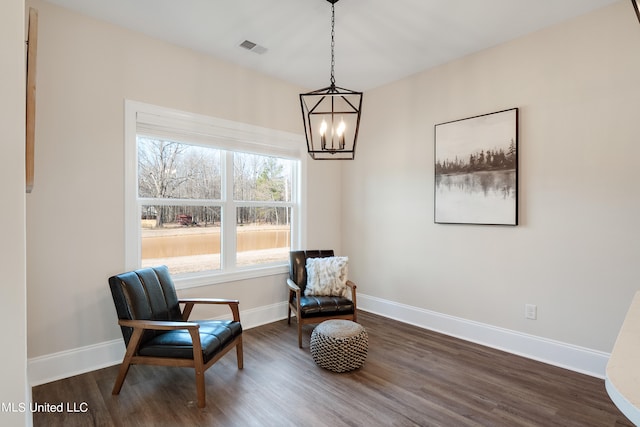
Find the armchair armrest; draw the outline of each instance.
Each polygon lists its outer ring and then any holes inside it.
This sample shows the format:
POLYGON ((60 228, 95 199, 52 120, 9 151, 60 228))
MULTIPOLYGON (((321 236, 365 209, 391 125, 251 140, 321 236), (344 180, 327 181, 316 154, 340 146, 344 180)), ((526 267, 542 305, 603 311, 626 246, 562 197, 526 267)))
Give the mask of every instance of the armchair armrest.
POLYGON ((198 329, 199 325, 196 323, 188 322, 166 321, 142 320, 134 320, 122 319, 118 321, 119 325, 127 327, 131 327, 135 329, 166 330, 189 329, 198 329))
POLYGON ((288 278, 287 280, 287 284, 290 290, 295 292, 299 292, 301 291, 298 285, 292 280, 288 278))
POLYGON ((130 360, 137 353, 141 338, 144 331, 149 329, 154 330, 173 330, 186 329, 191 336, 195 355, 199 354, 201 358, 201 343, 199 333, 199 324, 191 322, 167 321, 141 320, 135 320, 121 319, 117 322, 122 326, 133 328, 133 332, 126 349, 125 356, 125 360, 130 360))
POLYGON ((187 321, 196 303, 197 304, 217 304, 228 305, 231 310, 233 317, 234 321, 240 322, 239 307, 239 300, 227 299, 201 298, 187 298, 183 299, 179 299, 179 303, 184 303, 185 305, 183 312, 183 320, 187 321))
POLYGON ((233 299, 226 299, 204 298, 180 298, 178 303, 208 304, 239 304, 239 300, 233 299))
POLYGON ((297 310, 299 310, 300 303, 301 291, 300 287, 292 280, 289 278, 287 278, 287 285, 289 289, 289 304, 291 304, 295 295, 296 301, 297 310))
POLYGON ((346 285, 351 288, 351 293, 352 297, 351 299, 353 303, 354 307, 354 315, 353 322, 357 321, 357 310, 356 291, 357 285, 353 282, 349 280, 347 280, 346 285))

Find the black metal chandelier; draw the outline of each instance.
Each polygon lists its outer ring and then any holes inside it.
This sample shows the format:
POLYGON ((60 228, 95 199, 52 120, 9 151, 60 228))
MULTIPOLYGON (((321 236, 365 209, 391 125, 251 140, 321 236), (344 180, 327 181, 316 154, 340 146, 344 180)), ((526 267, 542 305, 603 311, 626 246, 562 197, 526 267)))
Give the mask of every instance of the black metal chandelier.
POLYGON ((311 157, 316 160, 353 160, 355 156, 355 151, 360 122, 363 93, 342 88, 336 86, 334 74, 335 58, 334 50, 335 22, 335 4, 339 0, 327 0, 331 5, 331 67, 330 86, 300 95, 300 99, 305 130, 308 152, 311 157))

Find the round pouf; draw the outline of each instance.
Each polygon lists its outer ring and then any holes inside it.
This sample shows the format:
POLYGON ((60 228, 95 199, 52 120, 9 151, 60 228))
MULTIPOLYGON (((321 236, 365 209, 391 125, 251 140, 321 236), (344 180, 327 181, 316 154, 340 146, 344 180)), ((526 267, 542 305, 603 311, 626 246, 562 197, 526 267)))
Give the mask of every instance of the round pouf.
POLYGON ((336 372, 347 372, 361 367, 366 359, 368 350, 368 335, 365 329, 357 323, 347 320, 339 320, 337 319, 324 321, 315 328, 312 333, 310 343, 310 350, 314 361, 323 368, 336 372))

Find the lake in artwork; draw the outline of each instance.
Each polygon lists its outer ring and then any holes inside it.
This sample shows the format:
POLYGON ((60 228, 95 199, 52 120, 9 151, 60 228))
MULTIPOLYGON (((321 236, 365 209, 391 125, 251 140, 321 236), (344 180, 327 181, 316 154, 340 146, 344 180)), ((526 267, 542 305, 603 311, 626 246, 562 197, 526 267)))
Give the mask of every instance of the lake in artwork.
POLYGON ((498 171, 483 171, 468 173, 437 175, 435 179, 436 204, 435 213, 436 222, 487 224, 514 224, 515 220, 516 186, 516 175, 515 170, 502 170, 498 171))

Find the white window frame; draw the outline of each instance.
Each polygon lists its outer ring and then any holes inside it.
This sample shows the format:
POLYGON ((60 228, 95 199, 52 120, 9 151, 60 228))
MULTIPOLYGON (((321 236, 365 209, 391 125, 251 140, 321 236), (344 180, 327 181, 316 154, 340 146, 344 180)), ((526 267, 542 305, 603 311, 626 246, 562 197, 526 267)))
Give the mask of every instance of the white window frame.
MULTIPOLYGON (((187 143, 194 143, 224 150, 228 153, 222 156, 222 162, 228 162, 232 152, 243 152, 298 160, 298 167, 292 171, 292 193, 291 248, 303 247, 306 240, 306 190, 306 145, 302 135, 186 112, 125 99, 124 111, 125 167, 125 210, 124 214, 125 268, 130 271, 141 267, 141 229, 139 219, 140 207, 146 200, 138 197, 137 154, 137 134, 187 143)), ((220 270, 181 274, 174 277, 178 289, 221 283, 287 273, 289 263, 239 267, 232 265, 224 254, 235 254, 235 221, 226 221, 224 226, 220 270)), ((236 206, 262 203, 256 202, 234 201, 232 196, 222 188, 222 209, 234 219, 236 206)), ((233 168, 226 167, 226 179, 233 183, 233 168)))

